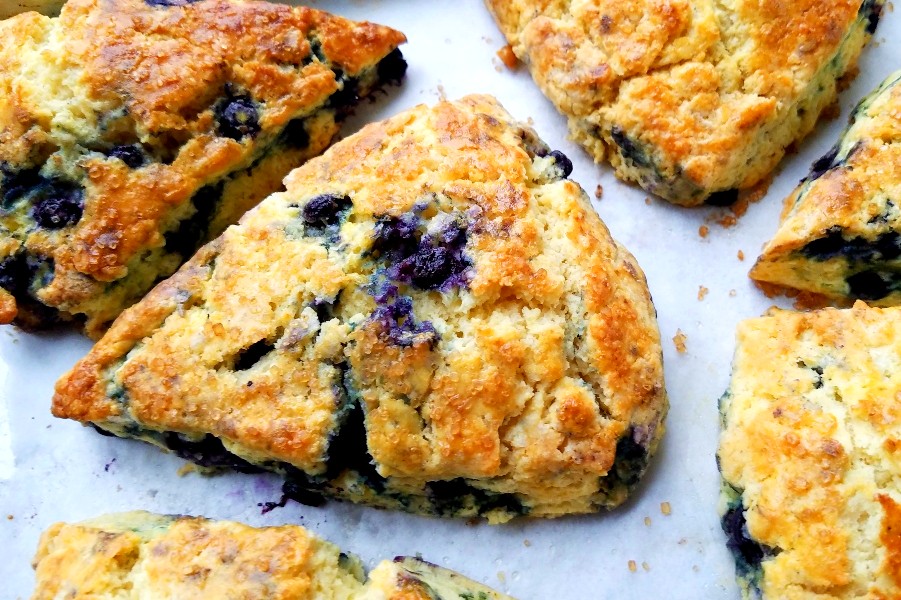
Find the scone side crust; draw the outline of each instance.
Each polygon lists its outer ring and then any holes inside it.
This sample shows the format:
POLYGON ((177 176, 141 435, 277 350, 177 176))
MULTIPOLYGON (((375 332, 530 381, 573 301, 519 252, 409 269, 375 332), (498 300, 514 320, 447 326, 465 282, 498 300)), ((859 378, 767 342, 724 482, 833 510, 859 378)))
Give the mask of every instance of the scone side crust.
POLYGON ((406 39, 399 31, 369 23, 356 23, 312 9, 257 2, 200 1, 184 6, 154 7, 140 0, 112 3, 102 0, 70 1, 59 18, 50 19, 30 13, 0 23, 4 36, 23 41, 0 53, 0 93, 6 108, 0 111, 0 163, 3 175, 3 284, 20 302, 18 323, 33 326, 78 314, 88 315, 88 331, 99 329, 161 277, 172 273, 206 237, 215 237, 238 213, 280 187, 282 177, 292 168, 323 150, 337 133, 336 119, 377 84, 401 76, 402 59, 395 48, 406 39), (241 178, 253 178, 253 186, 244 185, 241 178))
POLYGON ((698 205, 712 194, 734 195, 734 189, 752 187, 776 165, 787 146, 810 132, 821 111, 835 100, 836 81, 853 68, 861 49, 876 27, 882 3, 856 0, 824 5, 801 0, 788 7, 779 2, 754 3, 739 1, 726 4, 672 0, 663 4, 639 2, 641 9, 597 3, 545 3, 538 6, 528 0, 512 2, 486 1, 517 56, 526 63, 540 88, 570 120, 570 133, 597 161, 610 160, 619 175, 677 204, 698 205))
POLYGON ((209 431, 244 460, 284 472, 305 471, 299 484, 361 501, 443 512, 487 511, 440 500, 443 493, 480 486, 503 515, 523 500, 531 514, 581 512, 621 502, 642 473, 662 431, 666 406, 659 335, 644 275, 631 256, 614 242, 577 184, 562 178, 557 157, 489 97, 474 96, 432 108, 420 107, 364 129, 290 175, 285 193, 271 197, 223 236, 211 278, 195 289, 179 284, 155 290, 121 319, 152 333, 139 345, 118 322, 87 358, 57 384, 54 414, 90 421, 120 435, 148 438, 147 430, 182 432, 192 441, 209 431), (109 405, 109 395, 84 397, 76 381, 87 378, 120 391, 137 433, 116 420, 93 420, 94 408, 109 405), (414 240, 428 257, 450 255, 441 281, 423 279, 403 254, 414 240), (300 222, 318 204, 345 212, 326 228, 300 222), (355 426, 368 440, 361 456, 342 456, 355 426), (99 367, 101 356, 125 358, 108 371, 99 367), (169 297, 174 294, 188 299, 176 310, 169 297), (240 398, 235 407, 222 403, 225 397, 240 398), (169 302, 170 314, 152 308, 169 302), (277 264, 278 281, 268 273, 277 264))
POLYGON ((901 72, 895 72, 859 103, 852 116, 851 122, 830 152, 815 162, 808 177, 787 198, 778 230, 765 247, 750 273, 753 279, 825 295, 837 299, 861 299, 877 305, 893 305, 901 301, 901 279, 896 275, 901 266, 901 211, 896 200, 901 192, 901 121, 898 116, 901 105, 901 72))
POLYGON ((722 403, 723 427, 718 456, 725 486, 723 520, 745 597, 781 598, 802 590, 835 598, 896 596, 901 590, 896 572, 897 542, 892 533, 897 526, 896 507, 901 498, 891 483, 899 472, 895 454, 901 435, 897 417, 901 412, 898 400, 901 383, 896 366, 901 356, 901 315, 897 309, 871 308, 859 301, 851 310, 827 309, 810 313, 779 312, 743 322, 738 329, 732 383, 722 403))

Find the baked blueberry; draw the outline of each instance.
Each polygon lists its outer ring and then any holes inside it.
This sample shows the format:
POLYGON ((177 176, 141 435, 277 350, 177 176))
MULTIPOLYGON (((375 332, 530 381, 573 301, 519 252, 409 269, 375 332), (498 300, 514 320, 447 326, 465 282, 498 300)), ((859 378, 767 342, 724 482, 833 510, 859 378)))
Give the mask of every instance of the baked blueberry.
POLYGON ((38 226, 47 229, 58 229, 76 224, 81 218, 83 211, 84 194, 82 189, 73 184, 57 180, 45 181, 35 199, 31 214, 38 226))
POLYGON ((238 140, 248 136, 252 137, 259 133, 260 129, 258 109, 254 101, 248 94, 236 93, 228 86, 226 90, 227 98, 216 104, 215 113, 218 125, 218 132, 223 136, 238 140))

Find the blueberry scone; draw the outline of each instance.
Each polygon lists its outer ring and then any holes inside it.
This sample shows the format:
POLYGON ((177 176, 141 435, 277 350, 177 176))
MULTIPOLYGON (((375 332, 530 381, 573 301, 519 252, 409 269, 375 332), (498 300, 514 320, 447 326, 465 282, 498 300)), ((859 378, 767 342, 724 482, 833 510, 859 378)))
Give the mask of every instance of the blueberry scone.
POLYGON ((644 275, 630 254, 613 240, 580 187, 568 178, 572 165, 560 151, 550 151, 527 126, 516 123, 491 96, 472 96, 430 108, 421 106, 366 128, 290 174, 286 192, 272 195, 119 318, 92 351, 57 383, 53 414, 89 423, 103 432, 145 440, 206 466, 273 470, 286 476, 285 495, 312 504, 327 496, 436 516, 484 516, 494 523, 517 515, 546 516, 588 512, 621 503, 644 471, 662 433, 666 402, 659 333, 644 275))
POLYGON ((4 0, 0 5, 0 19, 4 19, 19 13, 29 11, 36 11, 48 15, 57 15, 66 0, 4 0))
POLYGON ((570 135, 598 161, 609 160, 618 176, 679 205, 726 204, 737 198, 737 190, 754 186, 776 166, 788 147, 811 131, 821 112, 836 100, 837 81, 854 69, 860 51, 876 28, 883 0, 733 0, 718 3, 708 0, 558 1, 516 0, 485 0, 516 55, 527 64, 537 85, 569 120, 570 135))
POLYGON ((269 600, 424 600, 456 599, 513 600, 451 571, 414 558, 401 557, 378 564, 367 577, 359 560, 297 525, 256 528, 239 523, 180 516, 164 516, 140 511, 107 515, 77 524, 56 523, 43 533, 35 558, 36 585, 32 600, 133 600, 148 598, 163 600, 223 599, 230 598, 269 600))
POLYGON ((135 301, 258 201, 278 189, 288 171, 325 149, 337 132, 336 120, 381 81, 400 80, 406 65, 396 47, 405 37, 393 29, 368 23, 355 23, 314 9, 247 0, 71 0, 57 19, 29 12, 0 23, 0 214, 0 321, 35 327, 75 318, 85 321, 86 332, 96 337, 121 310, 135 301))
POLYGON ((897 486, 901 463, 901 308, 871 308, 859 300, 851 309, 827 309, 806 313, 777 310, 763 317, 744 321, 738 328, 731 386, 720 402, 723 424, 718 456, 723 481, 722 525, 735 558, 737 576, 744 598, 832 598, 881 599, 901 597, 901 489, 897 486))
POLYGON ((901 70, 892 75, 858 105, 852 116, 850 124, 836 145, 813 165, 809 174, 786 200, 780 226, 772 240, 768 242, 749 276, 761 282, 812 292, 837 299, 862 299, 872 304, 887 305, 901 303, 901 70))

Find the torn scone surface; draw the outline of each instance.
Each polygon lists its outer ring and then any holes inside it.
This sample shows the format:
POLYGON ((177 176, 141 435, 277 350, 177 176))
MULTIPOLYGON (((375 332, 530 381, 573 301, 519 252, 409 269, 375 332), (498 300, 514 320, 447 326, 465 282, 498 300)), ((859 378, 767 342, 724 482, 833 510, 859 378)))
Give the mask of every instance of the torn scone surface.
POLYGON ((887 306, 901 304, 901 70, 892 74, 860 102, 852 115, 850 124, 830 151, 814 163, 809 174, 786 200, 780 224, 773 238, 767 243, 749 275, 758 282, 819 294, 837 302, 865 301, 871 304, 887 306))
POLYGON ((323 151, 338 133, 337 121, 378 84, 401 79, 406 66, 397 47, 405 38, 400 32, 375 24, 351 21, 312 9, 245 0, 200 0, 193 2, 150 2, 143 0, 71 0, 56 19, 29 11, 0 23, 0 123, 0 320, 31 328, 48 327, 63 321, 84 321, 86 333, 96 338, 123 309, 130 305, 263 198, 280 189, 286 173, 323 151))
POLYGON ((568 119, 570 134, 597 162, 610 161, 618 176, 679 205, 724 204, 735 200, 739 190, 751 188, 766 178, 791 145, 810 133, 821 113, 835 102, 839 79, 853 72, 860 51, 875 30, 882 8, 881 0, 846 0, 824 3, 813 0, 713 2, 709 0, 681 0, 614 2, 604 0, 543 2, 535 0, 485 0, 516 56, 527 65, 539 88, 568 119))
POLYGON ((258 528, 231 521, 218 521, 197 517, 162 515, 138 511, 103 516, 79 523, 55 523, 43 533, 34 560, 36 586, 31 600, 69 599, 74 600, 129 600, 143 598, 182 600, 208 598, 246 598, 300 600, 437 600, 441 598, 478 598, 484 600, 513 600, 507 596, 454 572, 416 558, 402 557, 382 561, 367 575, 360 560, 299 526, 291 525, 258 528))
POLYGON ((901 495, 896 484, 901 467, 898 460, 901 426, 901 308, 872 308, 860 301, 850 309, 827 309, 806 313, 778 310, 739 325, 730 387, 720 401, 723 428, 717 456, 723 479, 721 515, 728 546, 735 558, 737 578, 744 598, 894 598, 901 595, 901 542, 901 495))
POLYGON ((486 517, 495 523, 518 515, 547 516, 587 512, 621 503, 643 474, 662 434, 667 407, 658 326, 644 275, 630 254, 613 240, 579 186, 567 178, 572 167, 562 152, 549 150, 528 127, 514 121, 492 97, 473 96, 417 108, 364 128, 287 177, 287 191, 271 196, 123 315, 87 356, 57 384, 53 412, 122 436, 143 439, 207 466, 272 469, 286 476, 285 494, 310 503, 324 496, 427 514, 486 517))

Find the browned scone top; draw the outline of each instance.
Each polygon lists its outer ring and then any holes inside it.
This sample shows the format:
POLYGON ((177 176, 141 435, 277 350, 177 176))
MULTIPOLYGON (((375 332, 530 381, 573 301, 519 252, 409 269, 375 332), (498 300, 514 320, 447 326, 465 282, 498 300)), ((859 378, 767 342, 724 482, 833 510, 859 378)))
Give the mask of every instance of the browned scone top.
POLYGON ((297 525, 256 528, 233 521, 217 521, 196 517, 159 515, 139 511, 107 515, 79 523, 55 523, 43 533, 35 556, 36 584, 31 600, 142 600, 262 599, 271 600, 411 600, 435 598, 435 592, 446 598, 478 598, 482 600, 513 600, 459 574, 410 556, 382 562, 367 576, 359 559, 297 525))
POLYGON ((53 414, 92 423, 122 436, 136 437, 189 454, 186 444, 221 440, 228 456, 283 472, 298 486, 357 501, 439 514, 484 514, 499 521, 521 513, 544 517, 619 504, 644 470, 662 432, 666 407, 659 333, 644 275, 630 254, 612 239, 579 186, 566 178, 571 166, 488 96, 469 96, 459 101, 419 107, 367 127, 294 172, 286 179, 287 191, 270 197, 119 318, 88 356, 57 384, 53 414))
POLYGON ((778 311, 739 324, 731 385, 721 401, 723 429, 718 456, 724 482, 724 525, 730 549, 735 554, 738 578, 745 598, 789 599, 884 599, 901 597, 901 494, 897 485, 901 464, 901 308, 874 309, 859 301, 850 309, 827 309, 806 313, 778 311))
POLYGON ((597 161, 610 160, 620 177, 632 181, 673 202, 686 205, 699 204, 714 193, 716 202, 729 201, 737 188, 748 188, 763 179, 782 157, 786 147, 810 132, 822 110, 836 100, 836 81, 855 66, 859 51, 875 29, 882 3, 878 0, 843 0, 820 2, 813 0, 730 0, 722 3, 709 0, 616 1, 608 0, 485 0, 517 56, 527 64, 538 86, 569 120, 571 134, 597 161))
POLYGON ((55 316, 87 315, 89 331, 95 334, 160 278, 168 275, 206 239, 213 237, 259 200, 279 188, 286 172, 324 149, 338 131, 334 120, 381 79, 400 77, 379 62, 391 54, 394 68, 402 61, 392 52, 405 38, 400 32, 370 23, 357 23, 310 8, 244 0, 200 0, 188 3, 153 0, 71 0, 57 19, 28 12, 0 23, 0 148, 0 189, 4 199, 0 221, 0 254, 8 263, 0 276, 6 308, 15 296, 23 325, 43 325, 55 316))

